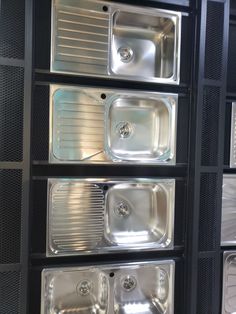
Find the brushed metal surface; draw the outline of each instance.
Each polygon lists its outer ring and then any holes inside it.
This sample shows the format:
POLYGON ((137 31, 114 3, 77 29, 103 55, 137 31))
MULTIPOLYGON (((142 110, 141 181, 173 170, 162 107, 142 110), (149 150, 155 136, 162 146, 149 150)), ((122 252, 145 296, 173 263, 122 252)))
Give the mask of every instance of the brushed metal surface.
POLYGON ((234 102, 232 103, 231 120, 231 132, 230 149, 230 168, 236 168, 236 102, 234 102))
POLYGON ((223 183, 222 206, 222 214, 221 237, 221 245, 223 246, 232 245, 236 245, 236 192, 235 194, 236 188, 236 175, 231 175, 225 174, 223 177, 223 183))
POLYGON ((87 254, 108 253, 116 251, 141 250, 160 250, 173 248, 173 239, 175 191, 175 179, 113 179, 48 179, 48 210, 47 233, 47 256, 58 256, 87 254))
POLYGON ((236 313, 236 252, 234 251, 225 251, 223 259, 224 259, 223 268, 223 278, 222 297, 222 314, 232 314, 236 313))
POLYGON ((149 314, 153 313, 162 314, 174 314, 174 287, 175 265, 174 260, 164 260, 157 262, 147 262, 105 265, 82 267, 53 268, 43 269, 42 274, 41 303, 41 314, 73 314, 84 313, 111 314, 120 313, 127 314, 136 313, 149 314))
POLYGON ((180 62, 181 22, 181 13, 172 11, 126 5, 115 3, 92 0, 52 0, 51 53, 51 71, 55 72, 79 75, 84 75, 115 78, 139 81, 148 81, 170 84, 179 84, 180 62))
POLYGON ((49 163, 121 163, 163 164, 170 165, 175 164, 176 158, 176 143, 178 95, 174 94, 158 93, 138 91, 128 91, 112 89, 104 89, 54 85, 50 85, 50 128, 49 163))

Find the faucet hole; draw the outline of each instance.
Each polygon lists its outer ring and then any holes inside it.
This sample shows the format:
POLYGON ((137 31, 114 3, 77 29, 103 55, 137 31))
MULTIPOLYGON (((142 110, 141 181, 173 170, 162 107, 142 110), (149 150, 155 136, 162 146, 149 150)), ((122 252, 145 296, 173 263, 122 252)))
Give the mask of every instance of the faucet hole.
POLYGON ((108 7, 107 6, 103 6, 103 11, 106 12, 108 11, 108 7))
POLYGON ((109 275, 111 278, 114 277, 114 272, 111 272, 109 275))
POLYGON ((106 94, 102 93, 101 96, 102 99, 106 99, 106 94))
POLYGON ((104 191, 107 191, 108 190, 108 186, 106 185, 104 185, 103 188, 104 191))

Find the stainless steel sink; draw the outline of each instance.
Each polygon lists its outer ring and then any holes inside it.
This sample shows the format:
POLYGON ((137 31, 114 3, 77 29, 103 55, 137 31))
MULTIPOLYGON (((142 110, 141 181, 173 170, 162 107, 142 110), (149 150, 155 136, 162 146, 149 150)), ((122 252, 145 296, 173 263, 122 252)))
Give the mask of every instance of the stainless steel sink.
POLYGON ((224 254, 223 278, 222 297, 222 314, 231 314, 236 313, 236 252, 232 251, 225 251, 224 254))
POLYGON ((147 8, 93 0, 53 0, 52 7, 51 61, 51 72, 57 72, 95 76, 105 76, 131 80, 178 84, 179 80, 180 56, 181 26, 181 13, 172 11, 168 11, 152 8, 147 8))
POLYGON ((57 85, 50 85, 50 136, 49 159, 50 163, 105 163, 118 162, 129 163, 131 162, 149 164, 175 164, 176 156, 176 128, 178 95, 137 91, 128 91, 79 87, 68 87, 57 85))
POLYGON ((236 186, 236 175, 231 175, 225 174, 223 177, 223 184, 222 207, 222 214, 221 237, 221 245, 223 246, 236 245, 236 198, 235 194, 236 186))
POLYGON ((175 195, 175 180, 173 179, 98 179, 49 179, 48 184, 48 211, 47 234, 47 256, 72 255, 106 253, 117 251, 138 250, 146 250, 169 249, 173 248, 174 209, 175 195))
POLYGON ((150 314, 154 313, 161 314, 174 314, 174 280, 175 268, 174 261, 169 260, 158 262, 147 262, 123 264, 102 265, 98 266, 83 267, 44 269, 42 273, 41 306, 41 314, 84 314, 88 313, 105 314, 150 314))

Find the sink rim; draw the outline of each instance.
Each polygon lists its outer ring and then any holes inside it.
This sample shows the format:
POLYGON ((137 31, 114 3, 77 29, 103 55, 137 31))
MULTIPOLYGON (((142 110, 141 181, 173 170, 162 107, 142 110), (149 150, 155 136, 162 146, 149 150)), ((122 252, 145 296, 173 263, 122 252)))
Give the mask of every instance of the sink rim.
POLYGON ((144 163, 153 164, 159 164, 174 165, 176 164, 177 126, 178 104, 178 95, 170 93, 159 93, 139 92, 133 93, 132 92, 127 95, 123 95, 115 94, 110 97, 107 101, 105 108, 105 121, 104 144, 104 151, 108 158, 109 159, 116 163, 124 163, 146 164, 144 163), (110 122, 109 116, 110 110, 113 104, 118 100, 123 98, 128 99, 135 99, 139 100, 142 97, 153 101, 162 102, 166 107, 169 113, 170 127, 170 144, 168 150, 170 151, 164 153, 163 156, 169 155, 169 158, 160 158, 128 159, 124 159, 117 156, 113 153, 108 143, 108 134, 110 133, 109 120, 110 122))

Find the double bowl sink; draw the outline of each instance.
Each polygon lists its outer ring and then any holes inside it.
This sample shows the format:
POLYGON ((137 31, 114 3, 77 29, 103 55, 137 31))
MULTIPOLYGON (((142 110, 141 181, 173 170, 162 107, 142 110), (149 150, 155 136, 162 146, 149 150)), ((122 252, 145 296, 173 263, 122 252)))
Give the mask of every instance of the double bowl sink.
POLYGON ((42 275, 42 279, 41 314, 117 314, 174 314, 174 278, 175 266, 174 261, 169 260, 158 262, 148 262, 97 266, 83 267, 48 269, 43 270, 42 275))
POLYGON ((55 72, 104 77, 109 77, 130 80, 177 84, 179 83, 180 54, 181 30, 181 13, 172 11, 168 11, 152 8, 132 6, 115 3, 91 0, 52 0, 52 7, 51 55, 51 71, 55 72))
POLYGON ((175 179, 167 179, 94 179, 90 179, 49 179, 48 184, 48 209, 47 232, 47 256, 58 256, 87 254, 106 253, 118 251, 143 250, 173 249, 174 236, 173 232, 174 226, 175 179))
POLYGON ((50 85, 50 128, 49 161, 52 163, 128 163, 151 164, 160 164, 173 165, 176 161, 176 141, 178 94, 173 94, 137 91, 127 91, 123 90, 80 87, 57 85, 50 85))

